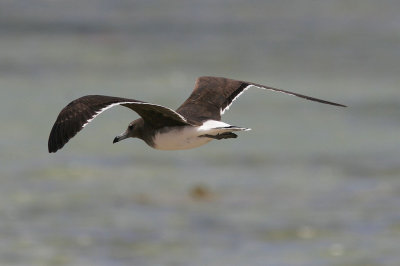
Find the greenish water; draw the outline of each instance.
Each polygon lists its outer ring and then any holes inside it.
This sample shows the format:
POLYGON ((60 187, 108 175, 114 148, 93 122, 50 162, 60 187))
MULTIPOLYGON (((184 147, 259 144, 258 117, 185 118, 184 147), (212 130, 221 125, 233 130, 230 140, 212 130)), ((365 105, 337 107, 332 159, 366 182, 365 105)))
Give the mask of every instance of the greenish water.
POLYGON ((0 176, 0 265, 400 265, 400 235, 400 101, 399 4, 395 1, 235 1, 70 1, 66 2, 46 1, 29 2, 12 0, 0 2, 0 99, 1 103, 0 176), (129 140, 113 145, 111 140, 138 116, 126 108, 116 108, 102 114, 56 154, 47 154, 47 138, 57 114, 69 101, 86 94, 103 94, 133 98, 176 107, 191 93, 196 76, 215 75, 252 81, 346 104, 350 108, 343 109, 258 90, 250 91, 238 99, 223 119, 231 124, 253 128, 233 140, 216 141, 195 150, 166 152, 153 150, 139 140, 129 140))

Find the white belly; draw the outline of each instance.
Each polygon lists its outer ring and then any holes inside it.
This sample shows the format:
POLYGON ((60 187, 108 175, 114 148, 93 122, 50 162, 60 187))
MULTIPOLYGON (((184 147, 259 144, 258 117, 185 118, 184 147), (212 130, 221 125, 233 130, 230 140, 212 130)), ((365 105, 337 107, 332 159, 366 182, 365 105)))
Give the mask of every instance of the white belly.
POLYGON ((163 133, 157 133, 154 138, 154 148, 162 150, 179 150, 190 149, 198 147, 210 142, 213 138, 204 137, 200 137, 201 135, 208 134, 215 135, 219 133, 234 131, 249 130, 245 128, 231 128, 229 124, 220 121, 210 120, 205 122, 200 126, 194 126, 176 127, 171 130, 167 130, 163 133))
POLYGON ((190 149, 198 147, 203 145, 211 141, 211 138, 203 137, 198 136, 205 133, 199 134, 198 127, 184 127, 182 128, 176 129, 169 131, 165 133, 159 133, 155 135, 154 140, 154 148, 161 150, 179 150, 190 149))

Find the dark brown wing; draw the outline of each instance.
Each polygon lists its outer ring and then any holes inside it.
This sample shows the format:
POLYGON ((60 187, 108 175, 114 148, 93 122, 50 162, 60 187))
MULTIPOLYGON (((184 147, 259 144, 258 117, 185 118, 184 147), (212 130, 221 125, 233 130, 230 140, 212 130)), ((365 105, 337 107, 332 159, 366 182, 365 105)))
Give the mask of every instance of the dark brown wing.
POLYGON ((99 114, 112 107, 118 105, 122 105, 131 109, 139 114, 145 121, 156 129, 165 126, 187 125, 188 123, 184 117, 173 110, 166 107, 132 99, 99 95, 89 95, 77 99, 68 104, 65 108, 63 108, 53 126, 48 141, 48 148, 49 152, 55 152, 60 149, 73 137, 99 114))
POLYGON ((202 122, 210 119, 217 120, 221 119, 222 110, 229 106, 236 96, 238 96, 249 84, 239 81, 217 77, 199 77, 196 81, 194 90, 190 96, 176 111, 189 119, 202 122))
POLYGON ((229 79, 221 77, 199 77, 196 81, 194 90, 189 97, 176 111, 181 114, 189 120, 192 121, 202 122, 211 119, 216 120, 220 120, 225 111, 228 110, 233 101, 249 88, 253 86, 268 90, 279 92, 326 104, 345 107, 344 105, 315 98, 287 91, 266 86, 254 83, 229 79))

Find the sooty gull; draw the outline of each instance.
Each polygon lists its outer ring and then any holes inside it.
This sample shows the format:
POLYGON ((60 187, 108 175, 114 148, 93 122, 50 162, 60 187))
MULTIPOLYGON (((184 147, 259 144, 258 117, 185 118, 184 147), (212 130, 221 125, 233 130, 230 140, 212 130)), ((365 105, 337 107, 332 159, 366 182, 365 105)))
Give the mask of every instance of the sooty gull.
POLYGON ((131 122, 125 132, 114 138, 113 144, 129 137, 141 139, 153 148, 163 150, 180 150, 194 148, 205 144, 214 139, 226 139, 238 137, 232 132, 251 130, 247 128, 234 126, 221 121, 221 116, 242 93, 251 87, 259 88, 283 93, 326 104, 344 107, 344 105, 307 96, 250 82, 241 81, 220 77, 199 77, 196 81, 195 88, 187 100, 175 111, 167 107, 138 100, 117 97, 98 95, 88 95, 77 99, 68 104, 60 113, 52 128, 48 142, 48 152, 55 152, 60 149, 83 128, 97 116, 104 111, 112 107, 119 105, 130 108, 142 117, 131 122))

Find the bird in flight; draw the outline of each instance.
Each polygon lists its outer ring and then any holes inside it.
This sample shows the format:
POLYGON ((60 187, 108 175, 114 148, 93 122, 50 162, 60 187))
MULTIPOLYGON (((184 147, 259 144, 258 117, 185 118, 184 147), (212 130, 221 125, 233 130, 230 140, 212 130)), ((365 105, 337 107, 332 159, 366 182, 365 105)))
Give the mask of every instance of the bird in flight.
POLYGON ((48 152, 53 153, 60 149, 73 137, 98 115, 109 108, 119 105, 130 108, 138 114, 141 118, 132 121, 124 132, 114 138, 113 144, 127 138, 140 138, 152 148, 163 150, 180 150, 196 148, 214 140, 236 138, 237 136, 234 132, 251 130, 247 128, 234 126, 221 121, 221 116, 228 110, 231 105, 243 92, 252 87, 283 93, 313 101, 336 106, 347 107, 344 105, 307 96, 250 82, 241 81, 220 77, 205 76, 197 79, 192 93, 186 101, 175 111, 167 107, 160 105, 132 99, 99 95, 87 95, 73 101, 61 110, 51 130, 48 142, 48 152))

